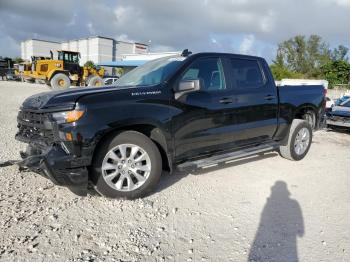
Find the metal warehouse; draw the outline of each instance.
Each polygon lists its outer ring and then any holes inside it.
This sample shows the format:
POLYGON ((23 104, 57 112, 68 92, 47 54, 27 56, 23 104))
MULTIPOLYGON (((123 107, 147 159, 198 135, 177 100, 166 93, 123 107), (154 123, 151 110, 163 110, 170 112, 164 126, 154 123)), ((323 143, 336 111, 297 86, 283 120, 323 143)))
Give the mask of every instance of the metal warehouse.
POLYGON ((106 61, 114 61, 118 59, 121 59, 123 54, 144 54, 148 53, 149 49, 148 45, 141 43, 119 41, 112 38, 97 36, 91 36, 91 37, 59 42, 36 39, 31 39, 21 42, 21 58, 30 61, 32 56, 50 57, 50 51, 53 51, 54 58, 57 58, 57 50, 78 51, 81 55, 80 64, 83 65, 86 61, 90 60, 97 64, 106 61))

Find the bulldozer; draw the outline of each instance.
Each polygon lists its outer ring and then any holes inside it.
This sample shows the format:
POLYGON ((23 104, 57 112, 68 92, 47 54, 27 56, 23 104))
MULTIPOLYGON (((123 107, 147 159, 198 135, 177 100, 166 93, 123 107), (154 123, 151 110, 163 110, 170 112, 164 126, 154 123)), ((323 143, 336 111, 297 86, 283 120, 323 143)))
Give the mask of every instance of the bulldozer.
POLYGON ((102 86, 103 82, 104 68, 100 68, 93 66, 87 66, 81 67, 79 64, 80 56, 80 52, 60 50, 56 52, 58 52, 58 60, 53 59, 53 54, 51 50, 51 59, 36 60, 32 67, 32 73, 28 76, 38 81, 44 82, 53 89, 63 89, 67 88, 71 86, 102 86))
POLYGON ((30 83, 34 81, 34 79, 28 77, 31 73, 31 63, 29 62, 23 62, 16 65, 15 66, 15 75, 20 78, 22 82, 25 81, 30 83))
POLYGON ((50 57, 34 56, 31 57, 31 62, 26 61, 19 64, 18 63, 18 67, 15 71, 15 73, 21 80, 26 82, 31 83, 36 82, 34 81, 40 82, 40 81, 33 78, 32 75, 32 71, 36 71, 35 70, 36 61, 41 60, 47 60, 51 59, 50 57))

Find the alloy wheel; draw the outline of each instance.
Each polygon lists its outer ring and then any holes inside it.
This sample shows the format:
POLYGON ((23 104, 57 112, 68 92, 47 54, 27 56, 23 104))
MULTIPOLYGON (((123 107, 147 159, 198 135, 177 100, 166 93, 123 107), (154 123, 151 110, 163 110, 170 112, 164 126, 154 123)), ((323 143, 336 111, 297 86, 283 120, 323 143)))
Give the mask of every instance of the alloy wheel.
POLYGON ((121 191, 131 191, 135 190, 143 185, 146 181, 149 176, 151 169, 151 163, 150 158, 147 152, 142 148, 136 145, 132 144, 121 144, 108 151, 103 160, 102 165, 102 176, 106 183, 111 187, 116 190, 121 191))
POLYGON ((302 155, 307 149, 309 145, 310 141, 310 133, 308 129, 304 127, 298 131, 298 132, 295 138, 294 147, 295 153, 298 155, 302 155))

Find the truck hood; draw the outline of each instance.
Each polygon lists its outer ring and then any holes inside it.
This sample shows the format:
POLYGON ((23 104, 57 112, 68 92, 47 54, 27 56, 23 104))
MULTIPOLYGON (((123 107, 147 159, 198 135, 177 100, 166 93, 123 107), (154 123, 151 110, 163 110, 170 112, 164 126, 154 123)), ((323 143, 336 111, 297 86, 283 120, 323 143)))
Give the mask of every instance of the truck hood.
POLYGON ((73 88, 65 90, 59 91, 52 91, 36 94, 27 98, 23 103, 21 108, 24 109, 46 111, 55 111, 70 110, 74 108, 77 101, 80 98, 87 95, 120 91, 127 89, 133 89, 136 87, 118 87, 104 86, 106 87, 86 88, 82 87, 78 88, 73 88))

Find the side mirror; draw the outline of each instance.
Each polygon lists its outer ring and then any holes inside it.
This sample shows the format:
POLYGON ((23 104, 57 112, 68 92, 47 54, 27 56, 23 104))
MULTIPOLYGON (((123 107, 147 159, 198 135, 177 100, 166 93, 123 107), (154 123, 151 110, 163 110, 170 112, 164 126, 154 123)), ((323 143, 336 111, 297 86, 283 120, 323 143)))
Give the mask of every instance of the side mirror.
POLYGON ((193 91, 200 90, 200 81, 199 79, 196 79, 192 80, 182 80, 180 81, 178 86, 176 90, 176 92, 182 93, 183 92, 193 91))

